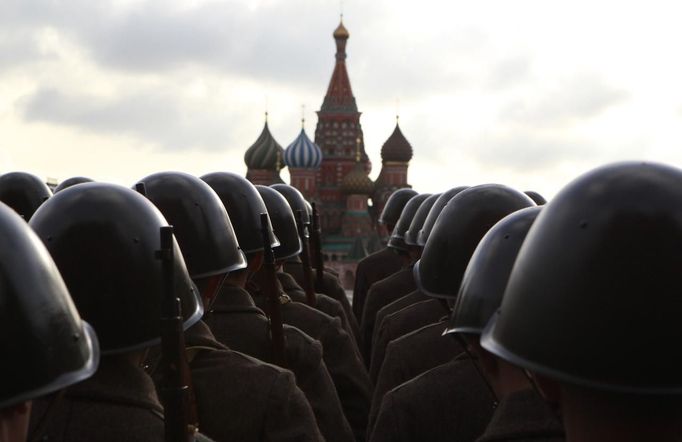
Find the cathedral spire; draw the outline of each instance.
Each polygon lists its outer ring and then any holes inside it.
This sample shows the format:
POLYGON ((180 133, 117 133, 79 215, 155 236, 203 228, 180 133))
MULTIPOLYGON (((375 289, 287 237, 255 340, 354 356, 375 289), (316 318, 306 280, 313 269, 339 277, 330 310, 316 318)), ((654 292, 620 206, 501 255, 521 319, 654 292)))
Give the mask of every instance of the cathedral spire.
POLYGON ((346 67, 346 44, 349 37, 349 31, 345 28, 342 19, 333 34, 337 49, 335 57, 336 63, 322 107, 320 111, 339 112, 357 112, 357 106, 352 91, 348 74, 346 67))

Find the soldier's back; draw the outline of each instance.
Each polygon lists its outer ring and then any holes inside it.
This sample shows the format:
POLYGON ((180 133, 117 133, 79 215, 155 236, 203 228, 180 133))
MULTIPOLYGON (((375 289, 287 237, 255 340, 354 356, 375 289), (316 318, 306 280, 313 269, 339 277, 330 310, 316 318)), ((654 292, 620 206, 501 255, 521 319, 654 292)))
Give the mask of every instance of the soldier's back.
POLYGON ((400 298, 416 289, 416 285, 412 271, 412 266, 409 266, 381 280, 374 283, 368 291, 360 327, 361 327, 362 355, 365 359, 366 365, 369 366, 371 357, 372 341, 373 332, 376 325, 376 315, 381 308, 400 298))
MULTIPOLYGON (((294 372, 297 384, 304 393, 314 412, 319 429, 327 441, 346 441, 351 432, 346 420, 332 379, 322 358, 323 354, 322 345, 297 328, 285 324, 283 328, 285 341, 285 350, 286 368, 294 372)), ((269 363, 274 363, 271 344, 269 322, 266 316, 253 302, 248 292, 240 288, 226 285, 222 287, 210 312, 206 317, 206 322, 217 340, 230 348, 269 363)))
POLYGON ((383 397, 388 391, 430 369, 447 362, 455 356, 464 352, 463 348, 454 338, 442 335, 446 325, 445 320, 418 329, 389 343, 387 347, 386 355, 378 376, 373 396, 369 422, 370 429, 374 424, 383 397))
POLYGON ((417 289, 381 308, 377 313, 375 321, 375 330, 372 343, 374 343, 377 330, 384 318, 391 314, 398 312, 404 308, 422 301, 433 299, 422 293, 421 291, 417 289))
POLYGON ((352 301, 352 308, 357 320, 361 322, 367 293, 372 284, 397 272, 402 268, 403 264, 398 254, 389 248, 386 247, 372 254, 371 254, 359 261, 356 270, 355 282, 352 301))
POLYGON ((465 442, 473 442, 485 429, 493 413, 494 398, 470 360, 465 357, 456 359, 436 367, 393 389, 386 394, 371 438, 371 442, 396 441, 465 442))
POLYGON ((435 299, 429 299, 409 306, 384 318, 382 322, 378 325, 375 341, 373 345, 371 362, 370 367, 370 377, 374 383, 376 381, 384 358, 387 345, 392 341, 415 330, 441 320, 448 312, 440 301, 435 299))
POLYGON ((31 439, 71 442, 164 441, 164 430, 163 409, 157 396, 153 381, 142 369, 106 356, 93 377, 71 387, 59 394, 34 401, 29 434, 31 439))

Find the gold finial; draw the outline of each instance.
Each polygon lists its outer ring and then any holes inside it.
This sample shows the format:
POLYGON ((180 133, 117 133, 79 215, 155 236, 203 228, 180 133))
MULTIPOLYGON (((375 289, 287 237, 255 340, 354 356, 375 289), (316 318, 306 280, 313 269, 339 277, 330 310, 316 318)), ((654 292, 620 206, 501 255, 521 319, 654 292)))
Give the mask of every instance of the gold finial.
POLYGON ((396 124, 400 123, 399 122, 400 115, 400 99, 398 98, 396 98, 396 124))
POLYGON ((356 163, 359 163, 361 159, 360 147, 361 143, 361 139, 362 138, 358 137, 356 139, 356 163))
POLYGON ((302 129, 304 129, 305 119, 305 104, 302 104, 301 107, 301 119, 302 129))
POLYGON ((268 111, 266 110, 264 114, 265 116, 265 123, 269 122, 268 121, 268 111))

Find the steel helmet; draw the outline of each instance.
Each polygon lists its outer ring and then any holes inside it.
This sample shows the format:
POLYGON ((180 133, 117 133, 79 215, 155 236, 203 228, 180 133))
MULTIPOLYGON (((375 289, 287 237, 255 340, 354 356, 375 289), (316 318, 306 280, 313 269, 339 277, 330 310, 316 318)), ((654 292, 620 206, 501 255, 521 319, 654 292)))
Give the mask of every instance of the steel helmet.
POLYGON ((417 245, 424 246, 438 217, 445 206, 452 198, 462 191, 468 188, 468 186, 459 186, 442 193, 431 208, 425 221, 417 236, 417 245))
POLYGON ((412 197, 417 195, 417 192, 410 188, 401 188, 392 193, 387 200, 379 217, 378 222, 380 224, 395 225, 399 219, 405 205, 412 197))
POLYGON ((434 194, 427 197, 422 203, 415 214, 404 236, 404 241, 407 245, 414 246, 418 246, 417 240, 418 234, 422 227, 431 209, 442 193, 434 194))
POLYGON ((566 186, 545 207, 527 236, 514 266, 500 310, 484 333, 481 342, 484 348, 511 363, 563 382, 606 391, 651 394, 682 394, 682 360, 676 355, 682 336, 679 320, 682 314, 682 203, 682 170, 664 165, 628 162, 603 166, 581 176, 566 186), (646 355, 637 354, 638 349, 646 351, 646 355))
MULTIPOLYGON (((285 184, 274 184, 268 187, 274 189, 284 196, 294 214, 298 211, 301 210, 304 225, 310 224, 311 220, 308 210, 309 205, 299 190, 292 186, 285 184)), ((312 212, 312 208, 310 205, 310 212, 312 212)))
POLYGON ((93 182, 93 180, 89 178, 80 176, 75 176, 77 177, 72 177, 65 180, 61 182, 55 187, 54 192, 55 194, 60 191, 75 185, 89 182, 93 182))
POLYGON ((462 278, 462 282, 446 333, 468 333, 480 335, 488 322, 500 305, 508 279, 520 248, 531 226, 540 212, 541 207, 529 207, 509 214, 496 223, 485 235, 481 240, 473 253, 462 278))
POLYGON ((222 274, 244 268, 247 264, 244 254, 240 249, 229 217, 218 195, 203 181, 189 174, 178 172, 160 172, 144 178, 139 182, 144 184, 146 196, 161 212, 173 227, 190 275, 194 280, 214 275, 222 274))
MULTIPOLYGON (((58 268, 81 316, 91 324, 97 333, 103 354, 123 353, 148 347, 160 343, 160 324, 162 300, 166 297, 161 261, 155 257, 160 247, 160 228, 169 224, 151 202, 132 190, 118 185, 99 183, 85 183, 60 192, 40 207, 29 223, 48 249, 58 268)), ((174 272, 176 297, 180 297, 185 329, 201 319, 203 308, 199 296, 189 276, 180 250, 174 240, 174 272)))
POLYGON ((39 206, 53 194, 47 185, 41 179, 34 175, 23 172, 12 172, 0 175, 0 201, 4 203, 13 209, 27 221, 28 221, 39 206))
POLYGON ((388 241, 387 246, 394 249, 404 251, 408 251, 408 246, 405 242, 405 234, 415 216, 417 211, 422 204, 431 194, 426 193, 413 196, 405 205, 399 219, 394 228, 388 241))
POLYGON ((263 199, 272 223, 274 232, 279 240, 280 245, 273 249, 274 255, 276 260, 285 260, 299 255, 302 250, 302 244, 298 234, 297 226, 295 217, 289 204, 282 194, 272 188, 260 185, 256 185, 255 187, 263 199))
POLYGON ((474 250, 485 233, 498 221, 507 215, 522 208, 534 206, 533 201, 523 193, 499 184, 487 184, 471 187, 459 193, 449 201, 440 214, 424 248, 421 258, 413 268, 415 279, 420 290, 430 296, 442 298, 455 298, 459 290, 463 274, 474 250))
MULTIPOLYGON (((263 241, 260 229, 260 215, 267 212, 266 206, 254 185, 243 177, 231 172, 214 172, 201 177, 218 195, 228 213, 241 248, 246 255, 263 250, 263 241)), ((279 246, 278 238, 272 233, 272 227, 270 223, 269 228, 271 247, 279 246)))
POLYGON ((99 360, 99 352, 96 335, 90 326, 81 320, 55 264, 39 238, 18 215, 5 205, 0 202, 0 242, 3 246, 0 250, 0 330, 0 350, 3 356, 3 362, 0 366, 0 375, 4 381, 0 385, 0 409, 51 393, 86 379, 96 371, 99 360))

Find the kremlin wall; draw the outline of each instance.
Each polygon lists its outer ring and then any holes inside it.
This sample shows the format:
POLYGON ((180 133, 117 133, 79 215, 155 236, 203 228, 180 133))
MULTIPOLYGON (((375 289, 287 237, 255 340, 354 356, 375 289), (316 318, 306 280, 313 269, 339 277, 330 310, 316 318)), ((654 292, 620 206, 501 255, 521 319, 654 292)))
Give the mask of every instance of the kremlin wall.
POLYGON ((376 221, 388 196, 396 189, 410 186, 407 181, 408 166, 412 155, 412 147, 402 133, 398 124, 381 148, 381 169, 376 182, 369 179, 372 163, 365 151, 359 110, 352 90, 346 62, 346 47, 350 34, 341 21, 333 34, 336 45, 335 63, 328 88, 319 111, 313 142, 303 128, 296 139, 285 149, 277 142, 268 127, 267 114, 264 127, 258 138, 247 150, 244 157, 247 168, 246 178, 255 184, 269 185, 283 182, 279 171, 284 167, 288 167, 292 185, 300 190, 308 200, 318 205, 323 235, 322 250, 326 267, 336 271, 345 288, 352 289, 357 261, 381 247, 381 238, 391 232, 378 233, 376 221))

